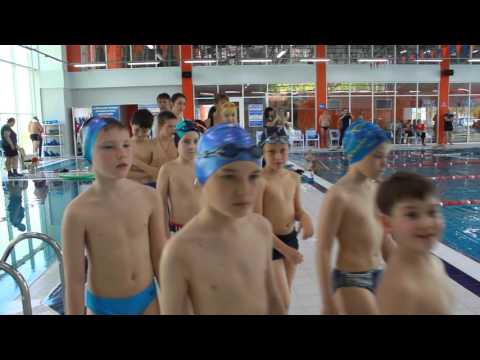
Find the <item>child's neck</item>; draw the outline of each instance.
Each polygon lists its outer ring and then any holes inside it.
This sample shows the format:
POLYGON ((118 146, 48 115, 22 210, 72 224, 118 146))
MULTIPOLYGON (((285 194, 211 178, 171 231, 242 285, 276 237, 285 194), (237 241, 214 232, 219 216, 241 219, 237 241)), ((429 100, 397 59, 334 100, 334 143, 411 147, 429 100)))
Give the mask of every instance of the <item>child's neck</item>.
POLYGON ((395 249, 396 254, 401 261, 408 264, 413 265, 422 265, 431 261, 431 255, 430 251, 417 251, 413 250, 399 244, 396 250, 395 249))
POLYGON ((167 142, 172 140, 172 137, 170 135, 166 134, 159 134, 160 135, 158 137, 159 141, 163 142, 167 142))
POLYGON ((193 166, 194 162, 194 159, 188 159, 181 156, 180 155, 177 159, 178 162, 183 165, 193 166))
POLYGON ((361 185, 369 183, 374 180, 369 178, 362 173, 356 168, 354 167, 350 167, 347 172, 346 177, 352 181, 354 183, 361 185))
POLYGON ((97 175, 95 181, 93 185, 96 189, 104 195, 110 196, 111 195, 118 196, 118 192, 121 188, 121 186, 123 183, 123 178, 118 179, 118 178, 114 179, 104 178, 100 176, 97 175))
POLYGON ((274 168, 272 168, 267 165, 263 170, 264 173, 268 175, 272 175, 277 174, 283 171, 285 169, 282 167, 278 169, 274 168))
POLYGON ((217 230, 223 230, 234 227, 235 223, 240 219, 238 218, 231 217, 222 213, 210 206, 206 204, 203 208, 198 215, 200 221, 205 222, 215 222, 217 230))
POLYGON ((144 142, 149 140, 148 136, 141 136, 141 137, 134 135, 132 138, 133 141, 136 142, 144 142))

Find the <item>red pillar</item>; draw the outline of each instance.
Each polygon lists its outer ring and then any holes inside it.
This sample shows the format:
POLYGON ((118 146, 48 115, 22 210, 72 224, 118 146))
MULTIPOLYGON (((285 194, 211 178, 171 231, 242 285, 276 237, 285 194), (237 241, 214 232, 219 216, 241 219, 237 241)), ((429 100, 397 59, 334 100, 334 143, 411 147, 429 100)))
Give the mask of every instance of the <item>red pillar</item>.
MULTIPOLYGON (((81 62, 81 45, 66 45, 67 60, 69 63, 73 63, 80 64, 81 62)), ((76 72, 80 71, 80 69, 75 67, 72 65, 68 65, 68 71, 71 72, 76 72)))
POLYGON ((193 109, 194 99, 193 86, 192 77, 185 77, 184 72, 192 72, 192 64, 185 63, 185 60, 192 60, 192 45, 180 45, 180 56, 182 76, 182 93, 186 96, 187 100, 187 104, 186 108, 184 112, 184 118, 194 120, 194 113, 193 109))
POLYGON ((437 144, 446 144, 446 138, 444 128, 444 116, 449 110, 449 76, 444 74, 444 70, 449 70, 450 61, 449 60, 449 45, 441 45, 441 55, 442 61, 440 65, 441 74, 440 78, 439 101, 439 106, 437 120, 437 144))
POLYGON ((123 46, 119 45, 107 45, 107 69, 111 69, 122 68, 124 67, 123 60, 123 46))
MULTIPOLYGON (((320 133, 320 124, 318 119, 323 112, 326 111, 327 99, 327 91, 326 68, 326 63, 322 62, 317 62, 315 66, 316 68, 316 100, 315 105, 316 123, 316 130, 319 135, 320 133)), ((326 45, 316 45, 316 58, 325 58, 326 54, 326 45)), ((326 146, 326 141, 321 141, 322 148, 326 146)))

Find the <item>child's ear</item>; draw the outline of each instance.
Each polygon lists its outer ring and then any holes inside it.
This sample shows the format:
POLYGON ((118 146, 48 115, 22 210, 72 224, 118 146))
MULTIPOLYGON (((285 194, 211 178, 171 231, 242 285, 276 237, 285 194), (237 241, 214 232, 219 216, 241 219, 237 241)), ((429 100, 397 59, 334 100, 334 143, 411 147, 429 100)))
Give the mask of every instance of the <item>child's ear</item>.
POLYGON ((391 217, 380 212, 378 212, 377 217, 383 227, 384 231, 387 233, 391 233, 392 230, 391 217))

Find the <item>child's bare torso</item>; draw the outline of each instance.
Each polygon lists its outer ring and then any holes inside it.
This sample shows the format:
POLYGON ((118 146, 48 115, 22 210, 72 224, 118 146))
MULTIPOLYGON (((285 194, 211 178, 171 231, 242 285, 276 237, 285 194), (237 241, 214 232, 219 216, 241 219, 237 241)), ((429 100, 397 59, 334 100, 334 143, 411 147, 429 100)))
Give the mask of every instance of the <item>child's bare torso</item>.
POLYGON ((178 153, 173 140, 169 139, 168 141, 162 141, 158 138, 151 140, 153 148, 153 157, 152 161, 151 166, 155 167, 159 169, 164 164, 169 161, 176 159, 178 155, 178 153))
POLYGON ((263 207, 263 215, 272 223, 273 231, 276 235, 285 235, 292 232, 295 222, 295 204, 294 206, 295 195, 298 183, 298 179, 297 175, 290 171, 281 169, 278 173, 271 176, 263 173, 264 184, 263 207))
POLYGON ((104 297, 127 297, 144 290, 153 280, 153 268, 150 255, 149 234, 149 221, 153 210, 151 202, 148 198, 149 194, 145 191, 144 186, 126 179, 125 193, 119 194, 117 199, 107 198, 98 195, 91 188, 79 196, 77 206, 83 209, 79 220, 85 224, 85 234, 87 254, 89 262, 88 279, 88 288, 96 295, 104 297))
POLYGON ((385 313, 396 314, 427 315, 447 315, 452 313, 454 302, 453 292, 450 285, 450 281, 440 260, 430 254, 430 261, 419 265, 415 265, 394 254, 389 262, 388 266, 378 290, 379 298, 385 313), (383 300, 385 292, 390 292, 394 287, 396 292, 403 294, 408 302, 408 308, 396 308, 383 300))
POLYGON ((249 215, 237 222, 234 227, 220 229, 216 226, 201 224, 194 218, 190 224, 182 230, 181 235, 173 237, 172 241, 182 241, 182 250, 189 277, 189 291, 195 314, 268 314, 268 298, 266 286, 266 277, 268 266, 268 260, 271 255, 271 234, 267 226, 259 220, 259 215, 249 215))
MULTIPOLYGON (((152 162, 153 156, 153 147, 152 143, 148 139, 144 140, 140 139, 132 142, 133 146, 133 154, 134 158, 138 159, 148 165, 152 162)), ((133 165, 132 165, 127 178, 143 183, 149 181, 153 181, 153 179, 141 169, 133 165)))
POLYGON ((376 185, 372 183, 365 187, 359 188, 345 181, 341 180, 329 190, 341 193, 342 200, 344 203, 344 210, 337 235, 339 246, 336 266, 339 270, 351 272, 360 272, 383 266, 383 259, 381 251, 383 238, 383 230, 376 217, 376 212, 374 200, 376 185))
POLYGON ((200 206, 201 188, 195 184, 195 173, 194 166, 183 165, 176 160, 168 163, 169 186, 169 194, 172 214, 170 219, 173 223, 184 225, 194 217, 200 211, 200 206))

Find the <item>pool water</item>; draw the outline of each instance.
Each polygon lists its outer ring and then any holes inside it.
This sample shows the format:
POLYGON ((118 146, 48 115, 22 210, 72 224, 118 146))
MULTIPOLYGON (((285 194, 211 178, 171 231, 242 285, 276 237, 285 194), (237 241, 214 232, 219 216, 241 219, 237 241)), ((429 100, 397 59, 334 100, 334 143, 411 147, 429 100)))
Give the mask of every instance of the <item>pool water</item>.
MULTIPOLYGON (((385 174, 387 176, 397 171, 410 171, 433 179, 437 186, 441 199, 445 201, 468 200, 480 200, 480 176, 472 179, 451 179, 451 176, 480 175, 480 149, 468 148, 469 149, 407 150, 395 150, 390 153, 388 160, 388 164, 385 174)), ((447 206, 443 207, 446 224, 443 243, 480 263, 480 205, 462 205, 460 206, 447 206)), ((329 168, 329 170, 321 168, 315 174, 330 182, 334 183, 347 172, 348 161, 342 152, 315 153, 315 158, 319 160, 329 168)), ((305 167, 304 153, 294 153, 289 155, 291 161, 305 167)))
MULTIPOLYGON (((3 253, 9 242, 24 232, 39 232, 44 233, 61 243, 61 226, 65 209, 71 201, 89 186, 90 182, 56 180, 39 180, 3 181, 0 193, 0 218, 0 255, 3 253)), ((44 245, 40 240, 30 239, 24 241, 17 245, 7 261, 16 267, 30 284, 47 270, 56 259, 54 251, 48 245, 44 245)), ((19 290, 11 277, 0 271, 0 314, 6 313, 6 305, 19 295, 19 290)), ((83 161, 68 160, 61 163, 47 165, 42 170, 52 171, 63 168, 74 169, 84 169, 87 164, 83 161)))

